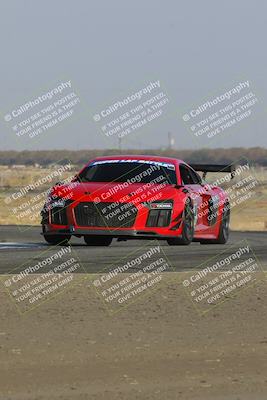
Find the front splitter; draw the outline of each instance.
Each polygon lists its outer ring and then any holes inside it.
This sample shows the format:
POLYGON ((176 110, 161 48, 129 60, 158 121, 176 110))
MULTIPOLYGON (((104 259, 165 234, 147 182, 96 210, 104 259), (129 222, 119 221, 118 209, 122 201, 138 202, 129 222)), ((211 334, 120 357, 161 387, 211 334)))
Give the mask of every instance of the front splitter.
POLYGON ((176 235, 163 235, 153 231, 128 230, 119 231, 121 230, 90 229, 92 230, 78 228, 74 230, 66 229, 60 229, 56 231, 52 231, 42 232, 41 235, 65 235, 82 236, 87 235, 96 236, 111 236, 115 238, 119 238, 121 237, 127 239, 132 239, 136 238, 145 239, 162 239, 162 240, 170 238, 176 238, 180 236, 176 235))

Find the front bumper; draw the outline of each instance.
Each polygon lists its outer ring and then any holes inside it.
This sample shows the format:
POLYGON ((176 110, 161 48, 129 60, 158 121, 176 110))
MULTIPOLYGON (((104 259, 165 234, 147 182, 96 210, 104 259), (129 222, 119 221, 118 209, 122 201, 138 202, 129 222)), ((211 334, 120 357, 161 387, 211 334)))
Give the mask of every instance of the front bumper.
POLYGON ((71 235, 79 237, 86 235, 92 235, 111 236, 115 238, 122 238, 129 239, 133 238, 148 239, 153 239, 157 238, 162 239, 177 237, 181 233, 183 204, 170 209, 166 209, 152 210, 144 206, 136 211, 133 218, 133 212, 125 211, 125 215, 130 214, 130 218, 123 220, 123 223, 118 223, 119 217, 115 212, 113 217, 107 221, 112 222, 113 226, 107 226, 107 223, 104 223, 104 218, 99 218, 99 215, 92 211, 92 207, 90 202, 76 202, 63 209, 52 211, 51 210, 45 214, 43 212, 42 217, 43 234, 48 235, 71 235), (84 207, 86 213, 81 213, 80 207, 84 207))

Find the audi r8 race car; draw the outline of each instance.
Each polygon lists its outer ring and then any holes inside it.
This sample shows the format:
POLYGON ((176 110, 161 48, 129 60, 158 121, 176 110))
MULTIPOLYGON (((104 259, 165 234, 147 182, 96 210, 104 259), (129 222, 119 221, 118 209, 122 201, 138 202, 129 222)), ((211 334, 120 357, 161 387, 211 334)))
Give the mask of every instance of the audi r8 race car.
POLYGON ((91 161, 68 183, 58 183, 50 191, 48 197, 41 213, 42 234, 49 244, 57 244, 69 241, 72 236, 83 237, 88 246, 107 246, 111 244, 113 237, 119 240, 140 239, 166 239, 169 245, 187 245, 196 240, 202 244, 223 244, 227 242, 229 234, 230 205, 226 193, 219 186, 207 184, 196 171, 202 171, 204 175, 208 172, 222 172, 232 174, 234 168, 221 165, 189 165, 181 160, 171 158, 152 156, 128 156, 123 155, 97 158, 91 161))

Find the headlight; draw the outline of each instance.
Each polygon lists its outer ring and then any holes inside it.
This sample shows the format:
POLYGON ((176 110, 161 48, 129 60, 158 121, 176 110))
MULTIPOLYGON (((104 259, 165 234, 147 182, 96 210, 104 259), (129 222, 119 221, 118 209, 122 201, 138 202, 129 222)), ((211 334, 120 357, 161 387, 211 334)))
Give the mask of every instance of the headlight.
POLYGON ((54 200, 50 203, 52 207, 65 207, 66 203, 66 201, 64 199, 58 198, 54 200))
POLYGON ((66 205, 66 200, 63 198, 58 197, 54 196, 48 196, 48 197, 45 204, 48 208, 61 207, 65 207, 66 205))
POLYGON ((42 215, 40 216, 44 216, 50 211, 48 210, 52 210, 55 208, 62 208, 66 207, 66 200, 58 197, 53 196, 55 197, 49 195, 46 200, 44 205, 40 213, 42 215))

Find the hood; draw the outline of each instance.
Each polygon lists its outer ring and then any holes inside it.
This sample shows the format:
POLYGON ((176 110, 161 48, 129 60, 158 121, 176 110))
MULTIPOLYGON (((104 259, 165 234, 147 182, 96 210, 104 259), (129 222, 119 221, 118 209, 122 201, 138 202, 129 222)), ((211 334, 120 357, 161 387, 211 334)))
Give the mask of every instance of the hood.
POLYGON ((123 202, 134 201, 138 202, 153 201, 170 199, 174 197, 177 192, 174 185, 154 184, 137 183, 131 184, 120 182, 90 182, 88 183, 72 182, 69 184, 59 185, 52 188, 51 193, 54 197, 55 196, 76 201, 113 202, 123 202))

